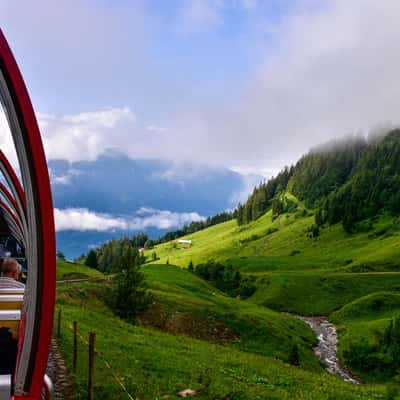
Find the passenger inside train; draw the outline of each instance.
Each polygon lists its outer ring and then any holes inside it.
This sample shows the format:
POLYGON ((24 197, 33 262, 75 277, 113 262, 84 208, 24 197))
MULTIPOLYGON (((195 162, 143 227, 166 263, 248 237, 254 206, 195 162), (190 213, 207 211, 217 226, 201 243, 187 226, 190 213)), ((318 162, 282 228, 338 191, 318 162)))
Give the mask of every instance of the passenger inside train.
POLYGON ((0 255, 5 258, 1 259, 0 272, 0 347, 1 351, 0 364, 0 374, 6 374, 13 375, 16 363, 18 331, 21 310, 23 302, 23 297, 25 285, 21 282, 22 272, 22 267, 18 260, 20 260, 25 264, 21 247, 11 236, 3 236, 0 240, 0 255), (11 255, 19 257, 18 259, 10 257, 11 255))

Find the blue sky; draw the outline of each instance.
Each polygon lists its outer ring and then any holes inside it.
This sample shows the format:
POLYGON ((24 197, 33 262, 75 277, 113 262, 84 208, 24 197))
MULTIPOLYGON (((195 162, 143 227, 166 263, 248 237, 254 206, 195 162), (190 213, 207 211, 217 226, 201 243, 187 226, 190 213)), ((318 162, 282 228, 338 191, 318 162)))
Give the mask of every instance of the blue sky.
POLYGON ((170 159, 223 165, 243 172, 256 172, 268 176, 299 157, 311 147, 336 137, 359 132, 365 134, 378 127, 398 124, 400 34, 397 25, 400 14, 400 3, 396 0, 381 2, 373 0, 292 0, 57 0, 28 0, 23 3, 6 0, 0 3, 0 24, 10 42, 29 87, 42 129, 48 159, 64 158, 71 161, 94 160, 111 149, 123 152, 132 158, 170 159))

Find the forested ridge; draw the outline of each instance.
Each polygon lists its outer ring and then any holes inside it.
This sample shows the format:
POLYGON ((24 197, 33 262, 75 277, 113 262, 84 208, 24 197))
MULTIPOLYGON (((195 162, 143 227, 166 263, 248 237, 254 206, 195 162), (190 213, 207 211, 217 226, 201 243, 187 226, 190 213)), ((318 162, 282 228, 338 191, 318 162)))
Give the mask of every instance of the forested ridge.
POLYGON ((258 218, 271 208, 274 215, 286 211, 287 206, 282 201, 282 194, 287 191, 293 194, 309 208, 316 210, 316 225, 331 224, 342 222, 345 229, 349 231, 356 229, 356 224, 361 221, 375 216, 382 211, 390 212, 396 215, 400 213, 400 129, 390 131, 384 135, 367 140, 363 137, 357 136, 333 142, 312 150, 298 161, 294 166, 286 167, 276 176, 256 187, 244 205, 239 204, 236 213, 238 224, 245 224, 258 218))

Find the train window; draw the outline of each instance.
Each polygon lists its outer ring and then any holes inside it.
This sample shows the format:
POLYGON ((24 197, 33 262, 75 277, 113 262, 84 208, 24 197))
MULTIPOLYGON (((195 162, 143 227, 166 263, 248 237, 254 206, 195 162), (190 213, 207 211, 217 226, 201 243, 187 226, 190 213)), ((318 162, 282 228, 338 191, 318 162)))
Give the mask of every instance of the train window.
POLYGON ((41 399, 45 381, 45 371, 51 337, 55 292, 55 242, 53 209, 47 165, 39 130, 29 96, 15 60, 0 29, 0 98, 2 109, 0 106, 0 260, 15 258, 22 267, 23 276, 26 281, 26 291, 21 283, 14 289, 0 289, 0 362, 6 361, 4 354, 10 353, 10 363, 4 366, 0 365, 0 399, 11 397, 9 382, 12 374, 13 394, 19 398, 41 399), (9 395, 2 396, 4 389, 9 395), (18 347, 15 340, 18 335, 18 347))

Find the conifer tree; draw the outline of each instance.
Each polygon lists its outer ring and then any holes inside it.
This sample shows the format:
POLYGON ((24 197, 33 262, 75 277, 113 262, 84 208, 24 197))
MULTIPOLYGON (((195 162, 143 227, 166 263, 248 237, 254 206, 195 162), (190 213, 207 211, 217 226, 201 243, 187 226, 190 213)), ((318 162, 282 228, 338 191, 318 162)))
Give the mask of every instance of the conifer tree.
POLYGON ((133 323, 136 322, 137 318, 146 310, 151 300, 151 298, 144 285, 144 276, 140 269, 140 256, 138 250, 132 247, 128 247, 125 251, 120 260, 120 271, 117 276, 113 287, 110 294, 107 298, 111 307, 117 315, 133 323))
POLYGON ((85 260, 85 265, 91 268, 96 269, 98 268, 98 264, 97 255, 95 250, 91 249, 88 254, 85 260))

